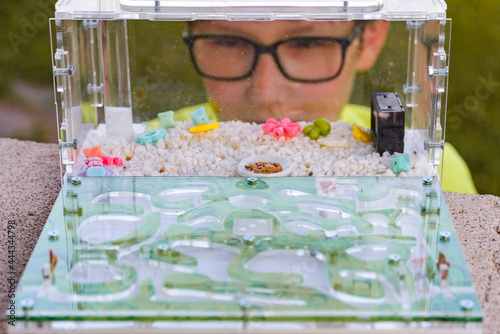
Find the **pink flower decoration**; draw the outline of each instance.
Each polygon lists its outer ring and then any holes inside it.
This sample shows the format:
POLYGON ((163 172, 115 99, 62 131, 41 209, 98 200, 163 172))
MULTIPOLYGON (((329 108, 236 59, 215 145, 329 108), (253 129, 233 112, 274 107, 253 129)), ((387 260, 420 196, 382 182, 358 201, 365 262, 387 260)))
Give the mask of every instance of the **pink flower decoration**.
POLYGON ((298 122, 292 123, 289 118, 284 118, 279 122, 275 119, 269 118, 263 126, 263 131, 266 133, 273 133, 274 137, 278 138, 285 134, 290 137, 294 137, 301 131, 301 126, 298 122))

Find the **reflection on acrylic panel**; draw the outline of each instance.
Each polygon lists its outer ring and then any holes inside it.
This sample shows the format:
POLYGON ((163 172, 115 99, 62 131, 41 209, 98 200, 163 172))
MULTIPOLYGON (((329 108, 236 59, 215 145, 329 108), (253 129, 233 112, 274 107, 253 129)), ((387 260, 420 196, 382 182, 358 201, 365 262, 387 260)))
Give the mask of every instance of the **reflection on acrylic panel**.
POLYGON ((166 326, 173 330, 203 321, 207 329, 224 324, 234 329, 253 328, 256 322, 274 323, 277 330, 284 330, 292 323, 305 330, 321 327, 325 323, 346 329, 390 322, 394 328, 435 331, 443 327, 481 331, 482 313, 439 186, 416 178, 390 178, 370 177, 350 178, 316 177, 278 178, 253 179, 220 177, 130 178, 87 178, 74 185, 68 180, 30 260, 20 286, 20 298, 35 301, 21 316, 25 326, 37 321, 55 329, 60 322, 70 321, 84 332, 83 321, 109 321, 108 326, 138 326, 147 331, 166 326), (59 258, 58 264, 40 276, 40 269, 49 262, 49 249, 59 258))

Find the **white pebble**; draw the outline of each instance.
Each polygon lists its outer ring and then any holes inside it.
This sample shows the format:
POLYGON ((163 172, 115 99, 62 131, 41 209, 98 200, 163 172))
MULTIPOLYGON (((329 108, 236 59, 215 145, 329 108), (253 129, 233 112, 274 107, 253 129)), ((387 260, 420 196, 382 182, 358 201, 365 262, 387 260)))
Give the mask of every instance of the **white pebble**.
MULTIPOLYGON (((352 135, 352 126, 341 121, 331 123, 333 131, 326 137, 321 137, 339 145, 335 147, 322 146, 316 140, 312 140, 301 132, 293 139, 285 135, 278 138, 262 131, 262 125, 237 121, 219 122, 220 128, 200 134, 191 134, 188 129, 193 126, 192 122, 178 122, 176 127, 168 129, 164 139, 160 139, 155 145, 141 145, 134 142, 106 140, 105 136, 96 131, 89 134, 88 142, 94 145, 99 144, 106 155, 121 156, 127 169, 113 170, 114 175, 130 176, 195 174, 199 175, 236 176, 236 165, 245 157, 263 154, 274 154, 290 158, 293 168, 292 175, 305 176, 312 172, 316 176, 376 175, 395 176, 390 167, 390 155, 386 151, 381 157, 371 144, 354 139, 352 135), (307 163, 311 163, 309 168, 304 167, 307 163), (131 158, 129 162, 124 157, 131 158), (164 173, 158 172, 163 168, 164 173)), ((427 176, 433 173, 432 166, 428 166, 425 153, 410 154, 411 170, 398 176, 427 176)), ((299 122, 303 126, 310 123, 299 122)))

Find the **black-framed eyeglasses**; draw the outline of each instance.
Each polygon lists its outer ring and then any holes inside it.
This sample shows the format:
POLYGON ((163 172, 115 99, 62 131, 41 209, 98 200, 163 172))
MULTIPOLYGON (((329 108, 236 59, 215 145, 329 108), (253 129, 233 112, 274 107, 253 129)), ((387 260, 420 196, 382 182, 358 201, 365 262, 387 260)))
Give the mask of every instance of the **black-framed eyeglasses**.
POLYGON ((196 34, 185 32, 183 36, 185 41, 188 46, 193 63, 197 71, 204 77, 216 80, 227 81, 233 81, 245 79, 253 73, 258 61, 260 54, 267 53, 271 54, 283 75, 290 80, 298 82, 315 83, 332 80, 339 76, 344 65, 345 55, 347 49, 362 29, 362 23, 358 22, 350 35, 344 38, 317 36, 292 37, 278 41, 271 45, 263 45, 247 38, 232 35, 218 34, 196 34))

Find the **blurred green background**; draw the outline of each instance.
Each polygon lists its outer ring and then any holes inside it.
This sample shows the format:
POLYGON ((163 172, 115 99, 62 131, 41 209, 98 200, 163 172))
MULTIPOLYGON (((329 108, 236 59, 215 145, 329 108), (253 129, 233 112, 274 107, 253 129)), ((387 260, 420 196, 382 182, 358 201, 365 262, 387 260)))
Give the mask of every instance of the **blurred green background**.
MULTIPOLYGON (((497 110, 500 105, 500 25, 498 19, 500 4, 497 0, 478 0, 473 2, 462 0, 447 0, 448 8, 448 17, 452 18, 451 57, 448 97, 448 109, 446 139, 454 145, 468 163, 479 193, 500 195, 500 114, 497 110)), ((57 142, 57 132, 52 79, 48 18, 53 16, 54 0, 22 0, 15 2, 4 2, 0 14, 0 26, 2 33, 0 37, 0 137, 7 137, 44 142, 57 142)), ((134 104, 146 110, 155 107, 141 102, 143 97, 139 82, 132 87, 134 104)), ((186 86, 176 86, 173 78, 170 82, 149 82, 150 85, 163 85, 174 89, 173 93, 177 96, 183 96, 186 86)), ((203 93, 196 91, 191 93, 195 102, 204 100, 203 93)), ((151 68, 145 72, 144 80, 148 79, 147 74, 159 69, 151 68)), ((193 79, 193 87, 199 86, 199 79, 193 79)), ((169 56, 167 48, 162 57, 169 56)), ((148 34, 138 38, 147 38, 148 34)), ((158 93, 163 89, 155 89, 158 93)), ((155 48, 153 40, 151 45, 155 48)))

